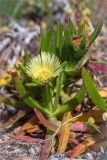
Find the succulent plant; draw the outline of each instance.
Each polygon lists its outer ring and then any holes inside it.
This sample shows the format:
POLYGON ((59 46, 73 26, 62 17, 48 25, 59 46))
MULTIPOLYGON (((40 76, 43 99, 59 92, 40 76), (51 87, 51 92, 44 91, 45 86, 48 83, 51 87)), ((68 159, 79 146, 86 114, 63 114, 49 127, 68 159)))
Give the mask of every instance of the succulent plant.
MULTIPOLYGON (((91 77, 87 70, 84 67, 90 56, 88 52, 92 44, 100 33, 102 26, 102 21, 99 21, 96 26, 94 32, 90 35, 87 34, 86 29, 86 22, 84 22, 78 30, 77 30, 72 21, 69 21, 68 26, 63 29, 61 24, 59 23, 56 30, 54 36, 52 36, 54 32, 52 26, 45 34, 41 31, 40 40, 40 50, 38 55, 32 58, 25 51, 25 63, 18 66, 18 72, 12 73, 12 77, 14 81, 14 84, 18 94, 19 101, 10 98, 0 97, 0 101, 5 103, 11 105, 24 109, 23 111, 14 122, 23 117, 27 113, 32 110, 34 110, 41 122, 42 118, 42 124, 46 127, 51 130, 56 130, 55 136, 61 127, 60 126, 58 130, 56 124, 51 123, 51 119, 57 120, 61 119, 65 123, 64 130, 62 128, 61 133, 64 133, 60 135, 59 144, 58 148, 62 153, 66 148, 70 132, 70 125, 66 123, 70 122, 70 119, 72 119, 72 113, 73 109, 83 101, 86 94, 88 94, 96 106, 100 108, 102 111, 106 111, 107 105, 103 98, 99 94, 91 77), (75 93, 74 96, 72 92, 70 97, 67 91, 71 86, 76 84, 75 83, 78 79, 82 79, 84 84, 81 84, 80 90, 75 93), (66 138, 64 142, 64 146, 62 146, 63 139, 64 141, 64 134, 66 138), (66 135, 65 135, 65 128, 67 131, 66 135), (49 122, 46 120, 49 119, 49 122), (45 117, 44 119, 43 114, 45 117)), ((49 129, 48 132, 50 133, 49 129)))
MULTIPOLYGON (((50 28, 45 35, 41 32, 41 41, 40 54, 35 57, 31 58, 29 57, 25 64, 19 66, 19 70, 24 74, 20 79, 20 75, 16 74, 12 74, 15 84, 17 92, 18 90, 19 95, 24 102, 32 108, 36 107, 48 117, 56 117, 69 111, 70 111, 83 100, 86 90, 90 94, 93 101, 95 101, 91 92, 88 86, 93 87, 91 84, 92 79, 90 77, 87 72, 83 67, 86 62, 87 62, 89 58, 89 53, 87 57, 87 53, 92 44, 100 32, 102 25, 102 21, 99 21, 93 33, 89 37, 87 34, 85 29, 86 23, 85 21, 77 31, 72 21, 70 21, 67 27, 65 27, 63 31, 62 26, 59 22, 56 32, 55 40, 52 39, 53 30, 54 29, 50 28), (76 79, 81 78, 81 73, 82 73, 84 84, 81 88, 75 97, 64 104, 61 101, 59 104, 59 100, 61 97, 61 91, 67 91, 63 89, 69 87, 72 83, 71 79, 78 80, 76 79), (42 98, 42 103, 39 102, 38 97, 42 98), (30 96, 29 92, 32 88, 32 93, 30 96), (39 89, 41 92, 37 93, 39 89), (87 74, 87 77, 84 75, 87 74), (34 94, 33 92, 34 89, 34 94)), ((103 109, 106 107, 105 102, 101 99, 103 105, 98 103, 98 106, 103 109)), ((97 95, 97 91, 95 91, 97 96, 100 97, 97 95)))

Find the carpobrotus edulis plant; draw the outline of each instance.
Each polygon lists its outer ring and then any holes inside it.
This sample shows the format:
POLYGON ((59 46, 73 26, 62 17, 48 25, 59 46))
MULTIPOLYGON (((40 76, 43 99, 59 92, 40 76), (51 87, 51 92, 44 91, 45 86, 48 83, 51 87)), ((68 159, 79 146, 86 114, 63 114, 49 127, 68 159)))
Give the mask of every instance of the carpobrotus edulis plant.
MULTIPOLYGON (((45 141, 49 141, 48 152, 49 153, 54 145, 58 145, 58 151, 65 152, 70 134, 70 127, 71 121, 78 118, 78 115, 73 115, 74 108, 82 102, 87 94, 89 95, 93 102, 100 110, 100 115, 102 115, 103 111, 105 112, 107 108, 107 104, 99 94, 88 71, 83 66, 88 62, 90 55, 88 51, 100 32, 102 27, 102 21, 99 21, 95 29, 91 35, 88 35, 86 31, 86 25, 85 21, 77 31, 72 21, 70 21, 67 27, 63 29, 61 24, 59 23, 56 30, 53 41, 52 37, 53 33, 53 28, 50 28, 47 34, 41 33, 41 40, 39 53, 36 57, 34 56, 33 58, 27 55, 27 60, 25 60, 25 63, 19 65, 18 72, 12 73, 12 76, 16 90, 18 95, 17 99, 4 97, 0 97, 0 102, 3 102, 12 106, 22 109, 20 116, 16 117, 17 118, 8 122, 13 124, 18 120, 23 117, 29 112, 34 111, 40 122, 47 130, 46 135, 46 139, 49 135, 49 139, 45 141), (76 86, 75 84, 81 78, 83 82, 78 90, 74 93, 71 87, 76 86), (55 138, 59 141, 50 142, 50 140, 55 140, 55 138), (67 92, 70 88, 70 93, 67 92), (62 126, 61 124, 62 119, 62 126)), ((33 118, 34 127, 39 124, 35 119, 35 113, 30 120, 31 123, 33 118)), ((72 157, 76 157, 78 153, 76 148, 70 155, 72 157)), ((92 137, 91 138, 91 143, 88 144, 93 144, 92 137)), ((86 129, 83 123, 84 131, 86 129)), ((36 127, 34 131, 40 127, 36 127)), ((97 126, 93 125, 94 129, 97 126)), ((48 158, 45 156, 45 160, 48 158)), ((97 140, 95 138, 95 143, 97 140)))

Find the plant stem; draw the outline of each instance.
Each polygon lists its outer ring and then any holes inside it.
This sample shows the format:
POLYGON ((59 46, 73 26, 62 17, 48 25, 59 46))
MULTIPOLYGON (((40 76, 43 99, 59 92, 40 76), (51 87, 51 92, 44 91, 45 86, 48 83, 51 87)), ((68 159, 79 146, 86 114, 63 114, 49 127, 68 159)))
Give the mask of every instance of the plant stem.
POLYGON ((46 84, 45 89, 45 93, 46 101, 47 109, 50 111, 52 111, 52 106, 50 102, 50 95, 49 86, 50 85, 46 84))
POLYGON ((46 102, 47 105, 49 102, 49 91, 48 84, 46 84, 45 88, 45 92, 46 102))
POLYGON ((59 99, 61 88, 63 77, 63 76, 59 77, 57 79, 56 94, 54 103, 53 110, 54 112, 56 110, 59 102, 59 99))

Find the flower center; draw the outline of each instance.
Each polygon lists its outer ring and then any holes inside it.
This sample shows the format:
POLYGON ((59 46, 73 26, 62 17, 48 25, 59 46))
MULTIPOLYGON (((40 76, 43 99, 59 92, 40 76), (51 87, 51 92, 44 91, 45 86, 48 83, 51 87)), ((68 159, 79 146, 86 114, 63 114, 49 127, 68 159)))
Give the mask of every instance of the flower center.
POLYGON ((36 72, 35 71, 34 77, 42 81, 44 81, 51 78, 53 75, 53 71, 48 69, 43 69, 41 70, 40 70, 36 72))

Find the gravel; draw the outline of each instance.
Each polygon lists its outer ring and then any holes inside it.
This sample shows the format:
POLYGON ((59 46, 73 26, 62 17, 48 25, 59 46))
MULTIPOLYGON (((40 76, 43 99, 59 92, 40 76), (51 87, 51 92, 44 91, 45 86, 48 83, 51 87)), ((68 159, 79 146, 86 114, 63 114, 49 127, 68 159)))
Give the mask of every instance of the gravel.
POLYGON ((0 157, 1 155, 0 160, 21 160, 24 158, 22 157, 27 157, 27 159, 26 160, 28 159, 28 156, 30 160, 39 160, 39 156, 41 149, 41 144, 33 143, 24 142, 22 141, 11 138, 10 133, 7 133, 6 130, 2 129, 0 129, 0 157))

